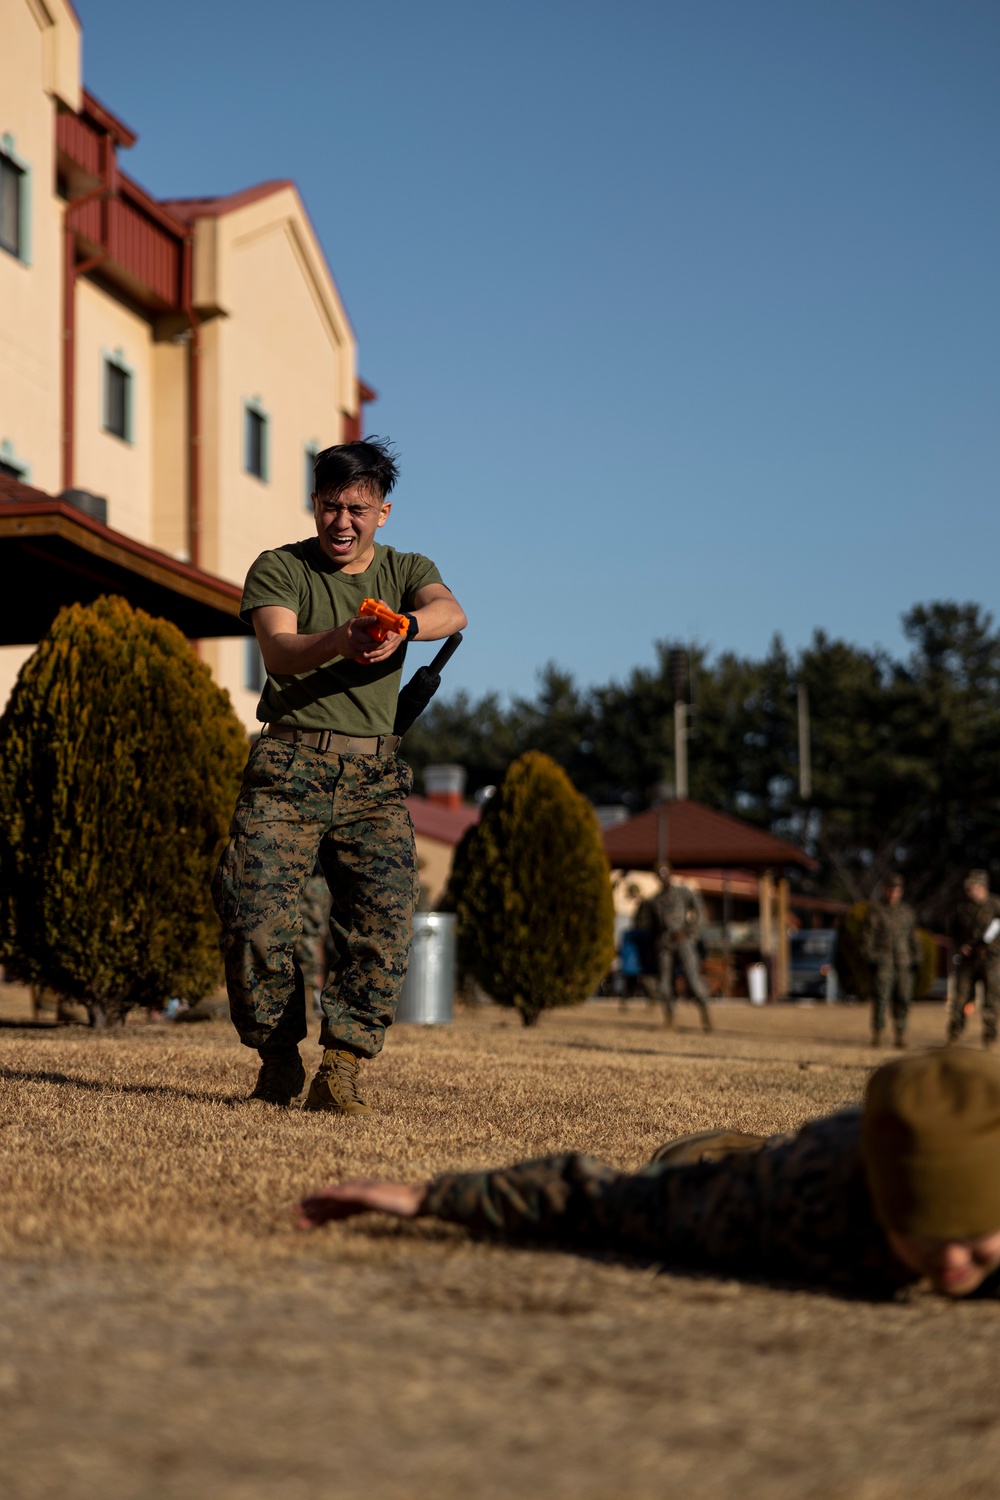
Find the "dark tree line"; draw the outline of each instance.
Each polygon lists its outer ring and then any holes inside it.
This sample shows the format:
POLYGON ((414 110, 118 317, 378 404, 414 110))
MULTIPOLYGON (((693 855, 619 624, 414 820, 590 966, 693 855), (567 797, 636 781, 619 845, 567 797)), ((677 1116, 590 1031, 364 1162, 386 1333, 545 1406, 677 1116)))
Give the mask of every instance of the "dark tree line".
MULTIPOLYGON (((939 921, 970 865, 983 865, 1000 875, 1000 638, 991 616, 975 604, 939 602, 913 607, 901 621, 909 650, 901 660, 816 633, 808 647, 793 656, 777 637, 763 659, 692 650, 691 682, 693 706, 689 777, 691 797, 791 838, 814 854, 820 868, 804 888, 851 901, 868 898, 890 866, 901 867, 925 921, 939 921), (811 720, 812 792, 805 803, 799 796, 797 694, 800 683, 807 687, 811 720)), ((542 670, 537 696, 503 705, 494 693, 477 700, 463 693, 435 703, 407 736, 406 755, 418 771, 429 762, 454 761, 467 766, 470 788, 499 783, 512 759, 532 749, 543 751, 564 768, 579 791, 596 803, 623 803, 635 812, 651 804, 673 777, 673 695, 668 643, 659 643, 655 667, 635 669, 625 681, 583 690, 552 664, 542 670)))

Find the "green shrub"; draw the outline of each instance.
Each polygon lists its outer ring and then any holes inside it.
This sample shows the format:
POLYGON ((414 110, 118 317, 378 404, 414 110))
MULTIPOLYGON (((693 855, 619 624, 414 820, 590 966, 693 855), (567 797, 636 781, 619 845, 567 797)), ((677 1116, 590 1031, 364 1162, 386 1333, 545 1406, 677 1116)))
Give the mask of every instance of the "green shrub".
POLYGON ((458 915, 459 967, 474 978, 496 1002, 519 1010, 525 1025, 534 1025, 543 1009, 578 1003, 589 997, 613 960, 613 905, 608 865, 594 811, 552 759, 533 750, 512 763, 495 797, 487 803, 481 822, 469 831, 456 853, 448 904, 458 915))
POLYGON ((933 984, 937 976, 937 948, 931 933, 917 926, 916 934, 920 949, 920 961, 914 977, 914 999, 926 998, 930 995, 933 984))
POLYGON ((856 902, 844 915, 837 945, 837 969, 841 990, 845 994, 867 1002, 872 996, 872 979, 871 966, 863 950, 863 936, 869 905, 867 901, 856 902))
POLYGON ((93 1024, 122 1019, 129 1008, 178 996, 196 1002, 220 982, 217 929, 208 891, 211 873, 225 836, 246 752, 246 736, 227 699, 176 627, 133 609, 121 598, 100 598, 94 605, 66 607, 23 668, 0 725, 0 950, 11 973, 86 1004, 93 1024))

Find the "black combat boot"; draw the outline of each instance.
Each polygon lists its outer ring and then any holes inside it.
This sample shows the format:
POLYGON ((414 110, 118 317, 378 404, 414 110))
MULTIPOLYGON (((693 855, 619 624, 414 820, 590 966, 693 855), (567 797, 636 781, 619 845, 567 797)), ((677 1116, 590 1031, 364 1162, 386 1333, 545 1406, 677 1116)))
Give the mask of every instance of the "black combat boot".
POLYGON ((300 1102, 306 1086, 306 1073, 297 1048, 278 1050, 266 1047, 259 1049, 261 1065, 255 1087, 249 1096, 250 1100, 260 1101, 279 1107, 288 1108, 300 1102))

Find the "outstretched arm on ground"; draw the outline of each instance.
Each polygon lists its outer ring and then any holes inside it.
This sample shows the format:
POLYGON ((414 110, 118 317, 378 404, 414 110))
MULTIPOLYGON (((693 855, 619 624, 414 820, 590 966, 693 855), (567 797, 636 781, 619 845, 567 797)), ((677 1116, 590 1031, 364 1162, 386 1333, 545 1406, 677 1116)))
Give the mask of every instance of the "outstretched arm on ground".
POLYGON ((413 1218, 422 1214, 429 1184, 407 1184, 377 1179, 360 1178, 319 1189, 296 1206, 295 1219, 297 1227, 305 1229, 317 1227, 330 1220, 343 1219, 367 1212, 376 1212, 403 1218, 413 1218))
POLYGON ((412 1185, 369 1179, 358 1179, 319 1190, 299 1204, 295 1221, 304 1229, 371 1210, 405 1218, 429 1216, 459 1223, 476 1232, 501 1232, 512 1237, 623 1248, 647 1252, 662 1245, 662 1224, 657 1202, 661 1195, 657 1181, 663 1169, 653 1168, 635 1175, 622 1173, 596 1159, 573 1152, 486 1172, 443 1175, 426 1184, 412 1185))

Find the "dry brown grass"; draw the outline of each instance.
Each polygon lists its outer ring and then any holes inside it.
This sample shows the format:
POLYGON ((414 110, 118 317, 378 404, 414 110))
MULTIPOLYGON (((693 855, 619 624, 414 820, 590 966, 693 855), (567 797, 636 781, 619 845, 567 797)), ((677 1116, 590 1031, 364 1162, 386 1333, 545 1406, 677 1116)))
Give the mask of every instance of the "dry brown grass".
MULTIPOLYGON (((687 1278, 545 1251, 476 1244, 449 1227, 360 1220, 303 1237, 291 1229, 287 1209, 300 1191, 355 1172, 411 1177, 576 1146, 633 1166, 670 1135, 714 1125, 772 1132, 858 1098, 875 1056, 864 1044, 866 1019, 859 1009, 717 1007, 718 1035, 703 1039, 691 1019, 673 1036, 637 1001, 625 1018, 609 1003, 549 1016, 531 1033, 504 1012, 476 1011, 448 1029, 396 1028, 366 1090, 379 1112, 368 1121, 285 1114, 242 1103, 256 1065, 224 1022, 162 1028, 133 1024, 119 1037, 13 1028, 25 996, 8 990, 0 1007, 0 1160, 4 1186, 0 1320, 1 1494, 13 1500, 262 1500, 409 1500, 413 1497, 712 1497, 886 1500, 995 1495, 1000 1438, 994 1391, 1000 1308, 925 1300, 879 1308, 816 1295, 687 1278)), ((938 1041, 942 1011, 920 1008, 916 1035, 938 1041)))

